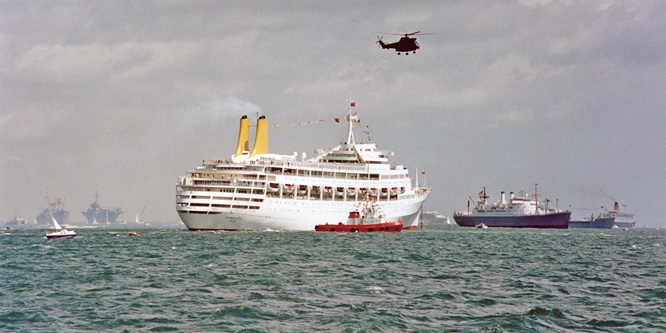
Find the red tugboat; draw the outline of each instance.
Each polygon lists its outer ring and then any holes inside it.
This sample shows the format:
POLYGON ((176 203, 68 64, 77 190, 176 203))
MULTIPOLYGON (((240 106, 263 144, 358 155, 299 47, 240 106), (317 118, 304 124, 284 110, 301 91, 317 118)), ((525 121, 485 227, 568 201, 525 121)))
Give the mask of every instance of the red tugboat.
POLYGON ((384 215, 374 201, 366 201, 364 207, 360 210, 351 211, 346 224, 340 222, 337 224, 331 224, 315 225, 315 231, 326 232, 401 232, 403 225, 402 220, 388 222, 385 220, 384 215))

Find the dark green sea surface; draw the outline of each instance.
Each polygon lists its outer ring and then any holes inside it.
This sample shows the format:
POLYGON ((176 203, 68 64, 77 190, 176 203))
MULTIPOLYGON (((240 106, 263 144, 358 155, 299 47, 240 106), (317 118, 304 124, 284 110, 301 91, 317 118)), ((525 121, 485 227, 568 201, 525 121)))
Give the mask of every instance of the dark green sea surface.
POLYGON ((0 331, 5 332, 217 332, 306 332, 311 331, 356 332, 666 332, 666 232, 662 230, 588 230, 484 229, 431 226, 422 231, 395 233, 237 232, 190 232, 179 230, 140 230, 141 237, 128 237, 128 231, 91 230, 79 229, 75 240, 45 240, 42 231, 3 231, 0 235, 0 331))

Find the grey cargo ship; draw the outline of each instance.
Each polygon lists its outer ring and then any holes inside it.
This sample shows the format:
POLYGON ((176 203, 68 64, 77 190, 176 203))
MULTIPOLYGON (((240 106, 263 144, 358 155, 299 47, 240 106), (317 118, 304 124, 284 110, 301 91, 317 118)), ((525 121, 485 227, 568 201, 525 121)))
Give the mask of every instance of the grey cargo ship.
POLYGON ((593 214, 590 218, 579 220, 571 220, 569 223, 569 228, 581 228, 604 229, 612 229, 614 225, 615 218, 611 216, 607 216, 605 217, 600 215, 595 218, 593 214))

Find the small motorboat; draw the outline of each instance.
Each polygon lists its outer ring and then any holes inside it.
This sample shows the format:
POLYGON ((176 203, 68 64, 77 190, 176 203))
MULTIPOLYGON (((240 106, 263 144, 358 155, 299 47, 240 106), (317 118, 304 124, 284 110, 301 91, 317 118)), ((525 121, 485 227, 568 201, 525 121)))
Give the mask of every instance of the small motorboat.
POLYGON ((138 237, 139 235, 138 233, 133 231, 134 232, 130 232, 129 235, 130 236, 138 237))
POLYGON ((483 223, 479 223, 475 225, 476 228, 485 229, 486 229, 489 227, 483 223))
POLYGON ((64 228, 58 229, 56 227, 56 231, 48 233, 44 236, 48 239, 59 238, 65 238, 65 239, 69 238, 73 238, 76 236, 76 232, 73 230, 69 230, 64 228))
POLYGON ((383 213, 375 201, 371 200, 371 201, 366 200, 365 203, 361 203, 362 209, 358 209, 350 212, 346 225, 341 222, 337 224, 331 224, 327 223, 315 226, 315 231, 324 232, 402 232, 403 224, 399 218, 398 221, 386 221, 383 213))

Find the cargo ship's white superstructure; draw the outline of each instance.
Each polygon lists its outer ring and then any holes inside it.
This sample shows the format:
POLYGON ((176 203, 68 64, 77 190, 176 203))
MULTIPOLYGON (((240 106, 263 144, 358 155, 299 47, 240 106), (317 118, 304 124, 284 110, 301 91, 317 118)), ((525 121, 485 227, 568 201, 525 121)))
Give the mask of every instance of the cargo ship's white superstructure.
POLYGON ((378 149, 374 143, 354 143, 353 124, 359 120, 351 111, 352 102, 347 118, 349 122, 349 133, 346 141, 337 147, 317 150, 317 156, 308 160, 292 155, 268 154, 268 122, 263 116, 258 119, 255 141, 251 152, 248 144, 249 122, 246 116, 241 117, 238 146, 231 160, 210 160, 179 178, 176 194, 177 211, 181 219, 189 230, 313 230, 316 224, 344 222, 350 212, 367 196, 376 201, 388 220, 402 220, 405 229, 417 229, 422 205, 430 190, 413 184, 406 167, 389 165, 388 157, 394 154, 390 151, 378 149))

